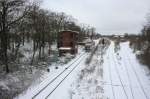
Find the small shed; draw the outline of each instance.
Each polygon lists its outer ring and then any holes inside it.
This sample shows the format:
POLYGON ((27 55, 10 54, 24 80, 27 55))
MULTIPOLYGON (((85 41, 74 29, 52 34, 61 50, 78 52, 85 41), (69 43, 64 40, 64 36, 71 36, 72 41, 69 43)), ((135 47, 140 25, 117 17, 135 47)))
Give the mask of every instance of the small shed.
POLYGON ((78 35, 79 33, 75 31, 67 30, 63 30, 65 31, 60 31, 58 34, 58 46, 59 54, 60 56, 64 54, 64 53, 68 53, 75 54, 78 52, 78 47, 77 43, 78 39, 78 35))
POLYGON ((89 38, 85 40, 84 39, 85 45, 85 50, 88 51, 92 50, 94 48, 92 47, 96 45, 95 44, 93 40, 89 38))

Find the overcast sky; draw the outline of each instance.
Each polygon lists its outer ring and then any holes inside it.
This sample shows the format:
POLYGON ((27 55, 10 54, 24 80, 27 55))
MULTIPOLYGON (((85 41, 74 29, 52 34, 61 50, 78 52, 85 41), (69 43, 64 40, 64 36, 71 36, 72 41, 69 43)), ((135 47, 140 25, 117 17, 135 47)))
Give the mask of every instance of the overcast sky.
POLYGON ((146 20, 145 18, 147 13, 150 12, 150 0, 43 0, 42 8, 43 6, 45 9, 49 9, 53 11, 61 12, 65 12, 66 14, 71 15, 75 18, 81 23, 89 24, 90 25, 95 27, 97 31, 97 32, 105 34, 112 34, 135 33, 139 33, 146 20))

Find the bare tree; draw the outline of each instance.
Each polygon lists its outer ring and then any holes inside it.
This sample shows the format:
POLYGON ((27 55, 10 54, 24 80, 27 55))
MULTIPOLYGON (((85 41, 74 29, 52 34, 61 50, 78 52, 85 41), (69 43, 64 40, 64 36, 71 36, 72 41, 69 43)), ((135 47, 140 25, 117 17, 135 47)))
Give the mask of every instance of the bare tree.
POLYGON ((0 43, 1 47, 0 53, 1 51, 2 62, 5 64, 6 68, 6 72, 9 73, 8 60, 8 49, 9 41, 8 43, 9 39, 9 34, 11 31, 9 30, 13 30, 12 27, 14 25, 18 22, 26 15, 25 0, 1 0, 0 3, 0 41, 1 39, 0 43))

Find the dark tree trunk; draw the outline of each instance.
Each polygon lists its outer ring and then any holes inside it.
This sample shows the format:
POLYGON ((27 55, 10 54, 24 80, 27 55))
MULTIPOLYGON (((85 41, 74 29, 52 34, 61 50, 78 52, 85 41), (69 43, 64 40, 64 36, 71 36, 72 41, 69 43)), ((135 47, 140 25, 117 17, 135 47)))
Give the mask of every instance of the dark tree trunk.
POLYGON ((25 37, 25 33, 23 33, 22 44, 24 47, 25 37))
POLYGON ((7 13, 6 15, 7 11, 7 8, 5 6, 5 2, 2 2, 3 9, 2 12, 3 13, 2 16, 2 36, 1 34, 2 38, 1 36, 1 42, 2 54, 2 58, 5 65, 6 71, 6 73, 9 73, 8 60, 7 50, 8 44, 8 37, 6 23, 6 17, 7 13))
POLYGON ((31 65, 33 65, 35 55, 38 44, 36 44, 36 41, 33 41, 33 53, 31 61, 31 65))

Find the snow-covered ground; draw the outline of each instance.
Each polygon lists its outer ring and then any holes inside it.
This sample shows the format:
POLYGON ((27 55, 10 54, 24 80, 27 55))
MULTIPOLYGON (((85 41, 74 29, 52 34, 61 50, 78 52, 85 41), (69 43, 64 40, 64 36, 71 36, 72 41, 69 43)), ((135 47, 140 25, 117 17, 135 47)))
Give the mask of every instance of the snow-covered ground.
POLYGON ((139 63, 132 51, 129 47, 129 42, 123 43, 119 44, 121 45, 116 45, 112 42, 109 49, 108 48, 107 60, 108 64, 104 69, 104 82, 107 82, 107 85, 104 84, 104 95, 111 99, 146 99, 150 99, 150 81, 147 76, 146 72, 144 70, 143 66, 140 64, 139 63), (108 92, 110 93, 107 93, 108 92))
POLYGON ((74 93, 71 99, 150 99, 150 81, 146 71, 145 70, 145 66, 142 66, 138 61, 134 53, 132 53, 132 49, 129 48, 129 42, 122 43, 118 44, 113 43, 112 41, 108 49, 106 48, 108 47, 99 46, 99 48, 97 52, 93 58, 92 63, 81 71, 80 76, 78 82, 71 88, 74 89, 73 93, 74 93))
MULTIPOLYGON (((41 77, 40 78, 40 82, 42 78, 43 81, 40 84, 36 83, 38 81, 35 81, 35 85, 30 86, 28 89, 29 90, 24 91, 23 93, 16 97, 14 98, 17 99, 26 99, 28 96, 28 99, 30 99, 36 95, 36 94, 38 95, 34 98, 38 98, 40 99, 44 97, 53 90, 53 86, 54 87, 60 83, 59 81, 63 80, 64 77, 73 69, 74 69, 73 71, 69 77, 66 78, 69 78, 71 76, 71 78, 74 78, 75 76, 72 77, 71 75, 72 75, 75 73, 75 74, 78 72, 74 72, 77 71, 78 69, 80 70, 83 66, 84 62, 85 64, 86 57, 88 57, 88 53, 86 53, 83 51, 84 47, 83 49, 80 45, 79 48, 78 53, 75 58, 70 61, 70 62, 66 64, 62 64, 61 62, 59 63, 58 61, 55 65, 54 62, 49 68, 50 72, 48 72, 41 77), (78 64, 80 65, 76 67, 78 68, 75 68, 76 64, 78 64), (58 79, 54 79, 58 76, 59 76, 58 79), (55 68, 58 67, 58 69, 55 68), (42 90, 44 91, 41 91, 42 90)), ((67 55, 66 57, 62 57, 61 56, 60 61, 65 61, 64 58, 66 58, 70 56, 69 54, 69 56, 67 55)), ((96 44, 100 40, 95 40, 96 44)), ((71 82, 67 84, 72 84, 71 82)), ((74 81, 73 79, 70 81, 74 81)), ((65 96, 67 96, 66 94, 65 96)))
MULTIPOLYGON (((24 93, 15 98, 18 99, 30 99, 35 95, 42 89, 47 85, 48 85, 42 92, 37 95, 34 99, 150 99, 150 78, 147 73, 149 73, 145 66, 142 66, 137 60, 135 55, 129 47, 129 42, 120 43, 115 43, 111 41, 110 45, 102 46, 104 45, 99 45, 97 50, 90 64, 85 64, 85 62, 88 56, 88 53, 81 53, 74 59, 66 65, 62 66, 61 67, 61 68, 57 70, 53 70, 55 66, 51 70, 51 71, 55 71, 48 74, 44 75, 45 80, 40 84, 29 89, 24 93), (50 82, 56 77, 64 70, 67 70, 61 75, 53 82, 49 85, 47 84, 50 82), (70 68, 66 68, 72 64, 73 63, 70 68), (72 62, 77 61, 74 63, 72 62)), ((96 41, 96 44, 98 44, 98 41, 96 41)))
POLYGON ((104 45, 100 45, 99 44, 98 49, 93 57, 93 58, 90 64, 86 66, 85 67, 85 68, 81 70, 80 74, 77 81, 72 88, 73 90, 74 88, 73 93, 74 93, 71 99, 101 99, 103 96, 104 89, 103 88, 103 84, 101 83, 104 75, 103 68, 105 64, 103 63, 107 63, 104 61, 108 61, 104 59, 106 54, 106 50, 107 50, 109 45, 103 46, 104 45))
POLYGON ((28 99, 30 99, 36 94, 50 82, 62 72, 75 61, 80 57, 83 57, 83 54, 86 55, 82 52, 78 54, 75 59, 74 59, 70 62, 68 64, 64 64, 64 66, 56 66, 59 67, 57 70, 55 65, 51 66, 50 67, 50 73, 46 73, 45 76, 44 74, 42 79, 46 79, 42 81, 43 82, 38 85, 38 83, 36 86, 32 86, 29 88, 27 88, 29 89, 17 97, 15 98, 18 99, 26 99, 28 96, 28 99))

